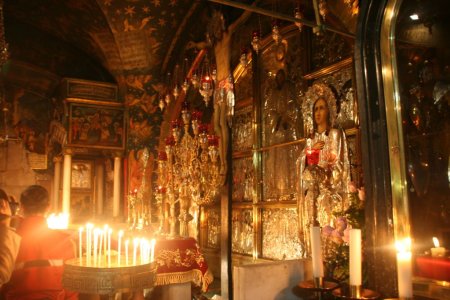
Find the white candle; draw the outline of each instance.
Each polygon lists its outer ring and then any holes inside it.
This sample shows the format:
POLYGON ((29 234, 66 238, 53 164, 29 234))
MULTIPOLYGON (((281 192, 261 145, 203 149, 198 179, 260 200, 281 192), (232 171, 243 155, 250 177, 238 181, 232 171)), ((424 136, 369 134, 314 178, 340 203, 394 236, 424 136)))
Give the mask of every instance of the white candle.
POLYGON ((398 284, 399 298, 412 298, 413 295, 412 290, 412 254, 410 250, 411 248, 411 241, 408 237, 402 241, 396 242, 397 250, 397 266, 398 284))
POLYGON ((87 261, 87 265, 90 265, 91 261, 92 243, 92 232, 93 224, 89 223, 86 226, 86 241, 87 239, 86 245, 87 249, 86 253, 87 261))
POLYGON ((123 230, 119 230, 118 235, 118 265, 120 268, 121 260, 121 241, 123 234, 123 230))
POLYGON ((84 229, 85 228, 81 227, 79 229, 79 260, 81 266, 82 263, 82 234, 84 229))
POLYGON ((94 266, 97 265, 98 259, 97 261, 98 247, 99 229, 97 228, 94 229, 94 233, 93 250, 93 256, 94 266))
POLYGON ((129 240, 127 240, 129 239, 125 240, 125 261, 127 267, 128 265, 128 252, 129 240))
POLYGON ((105 239, 104 231, 100 230, 99 235, 100 233, 99 240, 99 249, 98 262, 101 267, 103 260, 103 256, 102 256, 104 252, 102 252, 103 244, 107 242, 102 241, 105 239))
POLYGON ((137 249, 137 248, 139 244, 139 240, 138 238, 134 238, 133 243, 133 265, 136 265, 137 249))
POLYGON ((316 278, 323 277, 324 275, 323 264, 322 259, 321 238, 321 234, 320 227, 316 227, 314 226, 310 228, 311 244, 312 261, 313 277, 316 278))
POLYGON ((155 247, 156 241, 157 240, 153 239, 151 241, 151 249, 150 258, 150 262, 153 262, 154 261, 154 257, 155 247))
POLYGON ((106 223, 103 228, 104 238, 104 242, 103 249, 105 257, 106 259, 107 253, 107 239, 109 228, 109 227, 106 223))
POLYGON ((112 266, 111 265, 111 241, 112 229, 109 229, 108 234, 108 267, 112 266))
POLYGON ((361 240, 361 229, 351 229, 349 233, 349 252, 350 258, 349 265, 350 271, 349 284, 352 286, 361 286, 362 282, 362 276, 361 265, 362 261, 361 240))
POLYGON ((142 238, 140 240, 140 252, 139 250, 140 256, 140 263, 143 264, 144 264, 144 257, 143 253, 144 255, 145 240, 146 239, 142 238))
POLYGON ((434 237, 432 238, 433 240, 434 246, 435 247, 431 248, 431 256, 436 257, 444 257, 446 252, 446 250, 444 247, 440 247, 440 244, 438 238, 434 237))

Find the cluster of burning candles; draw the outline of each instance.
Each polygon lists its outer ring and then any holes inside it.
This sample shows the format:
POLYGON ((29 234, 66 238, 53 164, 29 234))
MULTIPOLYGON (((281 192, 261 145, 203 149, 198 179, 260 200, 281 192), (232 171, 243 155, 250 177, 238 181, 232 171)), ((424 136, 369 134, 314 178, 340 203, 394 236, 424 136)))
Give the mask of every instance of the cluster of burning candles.
MULTIPOLYGON (((412 298, 412 263, 411 240, 410 238, 406 238, 396 242, 397 254, 398 287, 399 298, 403 299, 412 298)), ((360 288, 362 284, 362 252, 361 248, 362 242, 360 229, 351 229, 349 233, 349 252, 350 256, 349 267, 349 285, 351 286, 360 288)), ((314 278, 322 278, 324 275, 321 246, 321 231, 320 227, 311 227, 310 230, 311 242, 312 262, 313 274, 314 278)))
POLYGON ((124 231, 120 229, 117 233, 117 250, 112 250, 111 243, 111 238, 113 234, 113 230, 107 224, 103 228, 95 227, 93 223, 88 223, 84 226, 80 227, 78 232, 79 236, 79 259, 80 265, 84 265, 90 267, 120 267, 133 266, 141 264, 147 264, 153 262, 156 242, 154 238, 150 240, 140 237, 134 237, 132 240, 132 245, 130 245, 130 239, 125 239, 123 244, 124 231), (85 260, 83 260, 83 246, 85 246, 85 260))

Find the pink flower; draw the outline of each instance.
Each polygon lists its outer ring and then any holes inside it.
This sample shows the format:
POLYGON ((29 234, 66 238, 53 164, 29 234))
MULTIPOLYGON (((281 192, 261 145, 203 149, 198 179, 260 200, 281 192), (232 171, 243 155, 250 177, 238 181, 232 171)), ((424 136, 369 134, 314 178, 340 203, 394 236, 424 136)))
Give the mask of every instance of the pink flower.
POLYGON ((322 235, 326 238, 328 238, 332 233, 335 229, 332 227, 328 225, 327 225, 322 228, 322 235))
POLYGON ((364 187, 361 187, 358 191, 358 198, 362 201, 366 200, 365 199, 365 192, 364 187))
POLYGON ((357 191, 355 184, 353 181, 350 181, 348 184, 348 192, 351 193, 356 193, 357 191))
POLYGON ((342 233, 340 231, 336 230, 334 230, 331 235, 331 240, 336 243, 339 244, 341 244, 343 241, 342 237, 342 233))
POLYGON ((347 227, 347 219, 346 221, 345 217, 338 217, 335 221, 335 225, 337 230, 341 232, 343 232, 347 227))

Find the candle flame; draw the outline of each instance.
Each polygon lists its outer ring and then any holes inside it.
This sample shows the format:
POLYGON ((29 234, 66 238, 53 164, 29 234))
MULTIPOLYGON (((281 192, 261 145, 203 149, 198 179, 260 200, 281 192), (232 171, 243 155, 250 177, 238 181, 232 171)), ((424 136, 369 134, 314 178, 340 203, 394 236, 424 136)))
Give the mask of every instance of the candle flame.
POLYGON ((120 237, 122 237, 124 233, 124 231, 123 230, 119 230, 118 235, 120 237))
POLYGON ((69 215, 65 213, 56 214, 52 213, 47 219, 47 224, 48 228, 53 229, 67 229, 69 224, 69 215))
POLYGON ((435 248, 439 248, 440 246, 440 245, 439 241, 437 237, 434 237, 432 238, 433 242, 435 248))
POLYGON ((411 250, 411 238, 406 238, 402 239, 404 240, 396 241, 396 248, 399 253, 403 253, 410 252, 411 250))

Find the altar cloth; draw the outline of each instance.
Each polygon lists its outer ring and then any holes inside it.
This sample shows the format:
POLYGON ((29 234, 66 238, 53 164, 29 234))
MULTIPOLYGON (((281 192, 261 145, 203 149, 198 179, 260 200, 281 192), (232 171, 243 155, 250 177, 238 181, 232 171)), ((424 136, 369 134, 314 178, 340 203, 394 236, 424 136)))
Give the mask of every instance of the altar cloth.
POLYGON ((157 265, 156 285, 163 285, 179 283, 191 282, 201 287, 203 291, 207 291, 209 285, 213 280, 212 272, 209 270, 203 254, 201 252, 196 240, 192 238, 177 238, 173 239, 158 239, 155 248, 155 261, 157 265))
POLYGON ((446 281, 450 281, 450 258, 439 257, 423 256, 418 256, 415 260, 415 276, 423 277, 438 280, 446 281))

